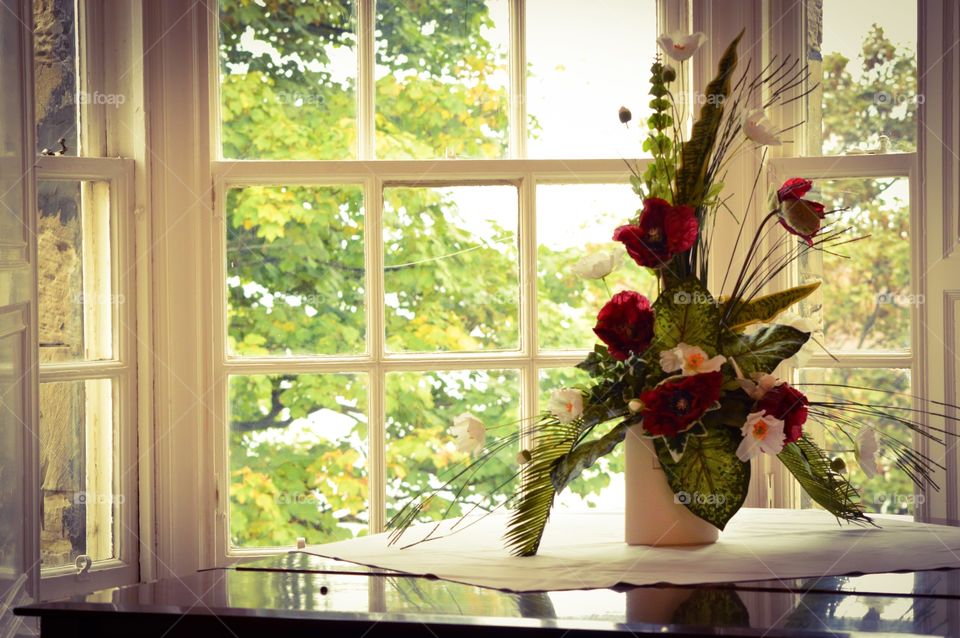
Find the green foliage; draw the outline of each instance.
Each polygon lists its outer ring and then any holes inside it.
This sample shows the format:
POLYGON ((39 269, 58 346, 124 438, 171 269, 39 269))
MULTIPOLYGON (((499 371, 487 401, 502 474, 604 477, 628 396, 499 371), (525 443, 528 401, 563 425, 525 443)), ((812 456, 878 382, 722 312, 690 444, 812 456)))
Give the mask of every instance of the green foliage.
POLYGON ((725 302, 722 315, 727 318, 727 323, 730 330, 739 331, 746 327, 755 323, 767 323, 772 321, 780 314, 798 302, 809 296, 820 287, 820 280, 758 297, 746 302, 739 300, 735 303, 731 301, 725 302))
POLYGON ((748 334, 739 334, 728 330, 724 332, 722 346, 723 355, 735 360, 745 377, 749 378, 758 373, 771 373, 784 360, 796 354, 809 338, 810 334, 788 326, 778 325, 770 325, 748 334))
POLYGON ((704 436, 689 437, 684 454, 679 461, 675 461, 662 437, 655 439, 657 455, 671 488, 675 494, 685 493, 686 507, 699 517, 722 530, 730 519, 741 507, 746 497, 750 480, 750 464, 741 462, 735 454, 742 438, 738 429, 723 426, 707 428, 704 436))
POLYGON ((706 174, 724 112, 724 106, 730 94, 732 77, 738 61, 737 50, 743 32, 730 43, 718 62, 717 74, 707 86, 705 92, 706 99, 688 141, 684 143, 681 152, 681 161, 676 180, 676 203, 688 205, 696 208, 701 207, 710 186, 706 182, 706 174))
POLYGON ((673 348, 680 342, 700 347, 711 356, 716 355, 720 329, 720 314, 718 305, 706 288, 697 279, 687 279, 666 288, 653 304, 655 319, 654 331, 655 335, 650 351, 657 353, 661 350, 673 348))
POLYGON ((859 495, 856 489, 842 476, 831 469, 829 459, 814 442, 804 435, 795 443, 787 444, 778 457, 798 481, 808 496, 825 509, 839 518, 851 521, 867 521, 858 502, 859 495))
POLYGON ((673 186, 677 157, 677 149, 671 137, 675 123, 671 115, 673 104, 669 96, 669 90, 664 77, 664 65, 657 61, 651 66, 650 87, 649 95, 653 96, 649 104, 652 112, 648 119, 648 136, 642 145, 642 150, 652 156, 653 161, 649 163, 642 176, 632 175, 631 184, 641 200, 651 197, 657 197, 672 203, 674 199, 673 186))

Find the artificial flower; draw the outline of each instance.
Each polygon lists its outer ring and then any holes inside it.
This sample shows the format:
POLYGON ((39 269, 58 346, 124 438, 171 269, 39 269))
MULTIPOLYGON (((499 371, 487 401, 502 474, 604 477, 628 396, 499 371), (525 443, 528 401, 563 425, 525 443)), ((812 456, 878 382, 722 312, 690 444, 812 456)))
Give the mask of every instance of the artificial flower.
POLYGON ((784 422, 762 411, 750 413, 741 429, 743 438, 736 452, 737 457, 743 462, 747 462, 762 452, 777 455, 783 449, 785 440, 784 429, 784 422))
POLYGON ((615 295, 599 312, 594 332, 607 346, 611 356, 618 360, 625 360, 633 353, 640 354, 648 348, 653 336, 653 328, 654 314, 648 299, 639 293, 632 291, 624 291, 615 295))
POLYGON ((562 389, 553 391, 547 404, 547 410, 562 423, 567 424, 579 418, 583 413, 583 397, 581 391, 574 389, 562 389))
POLYGON ((450 433, 454 436, 456 448, 461 452, 468 453, 472 453, 482 448, 484 444, 486 433, 486 429, 482 421, 470 413, 464 413, 455 417, 453 425, 450 429, 450 433))
POLYGON ((745 135, 748 139, 761 145, 772 146, 777 146, 781 145, 781 141, 777 136, 773 126, 762 109, 757 109, 746 112, 743 116, 742 121, 742 127, 745 135))
POLYGON ((817 349, 817 344, 813 337, 814 332, 816 332, 818 327, 815 321, 809 317, 805 317, 793 312, 786 312, 777 317, 776 322, 777 324, 791 327, 802 332, 809 333, 811 336, 804 344, 791 358, 786 361, 788 365, 795 367, 804 367, 817 349))
POLYGON ((524 465, 528 463, 532 460, 532 455, 529 450, 523 449, 517 455, 517 459, 518 465, 524 465))
POLYGON ((719 399, 721 393, 722 375, 719 371, 666 380, 640 395, 640 399, 643 403, 642 417, 644 430, 652 436, 674 436, 689 429, 709 410, 713 408, 719 399))
POLYGON ((879 448, 878 440, 874 428, 870 427, 861 428, 857 436, 857 451, 856 456, 861 469, 868 478, 874 477, 877 472, 877 455, 879 448))
POLYGON ((613 239, 624 244, 628 253, 639 265, 652 268, 658 268, 666 265, 674 255, 690 249, 696 241, 699 227, 694 210, 691 206, 673 206, 663 199, 657 198, 646 198, 637 224, 620 226, 614 232, 613 239))
POLYGON ((643 408, 643 402, 638 399, 631 399, 628 403, 628 408, 630 412, 635 413, 640 412, 643 408))
POLYGON ((755 400, 759 400, 763 398, 769 390, 783 383, 780 379, 771 374, 756 373, 753 380, 742 378, 738 379, 739 385, 749 397, 755 400))
POLYGON ((813 246, 813 237, 820 231, 821 223, 825 216, 823 204, 809 200, 803 198, 812 186, 812 181, 800 178, 792 178, 783 184, 777 192, 779 219, 780 224, 790 233, 802 238, 809 246, 813 246))
POLYGON ((788 384, 784 382, 769 389, 757 403, 757 410, 765 411, 769 415, 783 422, 785 438, 786 443, 796 442, 802 436, 802 427, 807 420, 808 412, 807 406, 809 402, 805 395, 788 384))
POLYGON ((681 62, 689 59, 707 40, 705 33, 698 32, 691 34, 687 34, 681 31, 677 31, 667 34, 663 34, 656 40, 666 55, 677 62, 681 62))
POLYGON ((620 122, 624 124, 628 124, 632 119, 632 115, 631 110, 624 106, 621 106, 618 111, 618 117, 620 122))
POLYGON ((609 275, 619 264, 620 260, 620 253, 603 250, 600 250, 583 256, 573 267, 574 273, 585 279, 602 279, 609 275))
POLYGON ((696 346, 692 346, 681 342, 673 349, 665 350, 660 353, 660 364, 664 372, 671 373, 681 369, 683 375, 688 375, 719 371, 726 360, 725 356, 719 355, 710 358, 704 350, 696 346))

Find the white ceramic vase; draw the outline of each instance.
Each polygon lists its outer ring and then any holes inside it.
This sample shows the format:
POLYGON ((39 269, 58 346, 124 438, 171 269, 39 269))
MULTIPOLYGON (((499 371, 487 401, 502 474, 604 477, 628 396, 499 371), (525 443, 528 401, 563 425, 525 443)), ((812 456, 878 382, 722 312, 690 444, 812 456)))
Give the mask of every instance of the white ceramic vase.
POLYGON ((625 443, 625 480, 626 484, 625 513, 625 542, 630 545, 667 546, 708 544, 717 542, 720 530, 690 512, 681 502, 683 498, 696 498, 697 495, 675 495, 670 488, 663 470, 658 462, 653 441, 642 436, 641 425, 633 425, 627 432, 625 443))

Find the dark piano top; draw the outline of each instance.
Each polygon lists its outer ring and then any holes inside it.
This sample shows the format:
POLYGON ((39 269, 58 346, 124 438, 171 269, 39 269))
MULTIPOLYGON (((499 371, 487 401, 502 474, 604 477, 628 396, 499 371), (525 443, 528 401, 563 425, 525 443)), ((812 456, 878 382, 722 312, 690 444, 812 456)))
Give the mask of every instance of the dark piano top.
POLYGON ((770 580, 690 587, 648 587, 519 594, 378 570, 295 552, 228 568, 203 571, 188 577, 110 589, 57 602, 41 603, 17 609, 17 614, 41 617, 43 636, 263 636, 265 631, 284 636, 464 636, 593 636, 657 634, 771 636, 916 635, 960 636, 960 570, 951 570, 794 580, 770 580))

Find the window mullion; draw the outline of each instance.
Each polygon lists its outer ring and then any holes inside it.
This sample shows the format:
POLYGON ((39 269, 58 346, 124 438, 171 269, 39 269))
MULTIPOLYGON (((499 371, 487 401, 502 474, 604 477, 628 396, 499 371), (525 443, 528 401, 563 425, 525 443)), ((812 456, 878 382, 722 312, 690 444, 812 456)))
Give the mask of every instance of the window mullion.
POLYGON ((376 13, 375 0, 359 0, 357 7, 357 55, 358 65, 357 88, 358 146, 357 153, 360 160, 369 160, 375 158, 375 17, 376 13))
POLYGON ((525 32, 526 0, 510 0, 510 39, 509 62, 510 91, 509 98, 509 158, 527 158, 527 130, 526 97, 527 86, 525 32))
POLYGON ((383 180, 378 175, 365 180, 365 202, 366 230, 364 234, 366 274, 367 340, 368 353, 372 358, 368 379, 368 483, 369 487, 368 500, 369 507, 368 522, 371 533, 378 533, 384 530, 386 511, 386 417, 385 413, 386 397, 386 372, 383 366, 385 354, 385 326, 383 251, 383 180))

